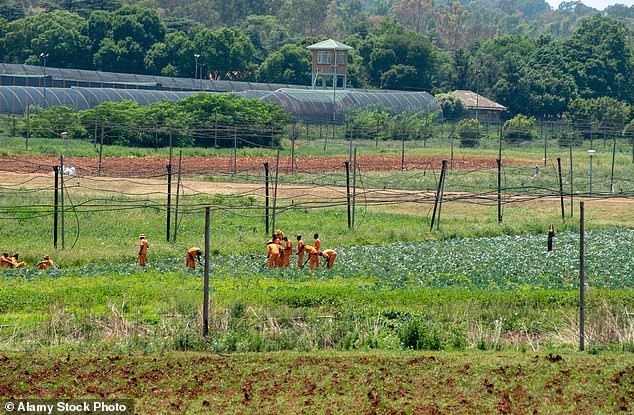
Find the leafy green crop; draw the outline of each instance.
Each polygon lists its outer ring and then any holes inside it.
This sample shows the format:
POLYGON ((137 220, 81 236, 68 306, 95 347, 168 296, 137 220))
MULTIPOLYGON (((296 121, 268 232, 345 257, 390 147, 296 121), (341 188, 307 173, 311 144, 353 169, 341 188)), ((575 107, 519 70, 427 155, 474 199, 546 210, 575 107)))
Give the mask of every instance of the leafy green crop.
MULTIPOLYGON (((236 284, 248 277, 278 277, 286 284, 314 284, 336 278, 343 278, 358 284, 355 288, 376 289, 380 288, 397 289, 410 287, 457 288, 476 288, 510 290, 523 289, 572 289, 578 286, 579 260, 578 234, 564 231, 556 236, 554 251, 546 252, 546 237, 539 235, 505 236, 485 238, 462 238, 439 241, 346 247, 335 247, 339 254, 332 272, 321 269, 314 273, 296 269, 293 256, 293 269, 269 270, 262 267, 266 259, 264 254, 243 256, 235 255, 211 255, 210 260, 211 276, 235 277, 236 284)), ((588 231, 586 239, 586 280, 591 286, 608 289, 631 288, 634 284, 634 231, 588 231)), ((86 265, 80 267, 47 271, 48 276, 69 276, 134 275, 145 271, 132 264, 113 264, 103 263, 86 265)), ((159 274, 191 272, 183 269, 183 258, 152 259, 146 270, 159 274)), ((45 274, 34 269, 4 271, 5 278, 16 276, 35 280, 45 274)), ((195 273, 200 276, 203 270, 199 268, 195 273)))

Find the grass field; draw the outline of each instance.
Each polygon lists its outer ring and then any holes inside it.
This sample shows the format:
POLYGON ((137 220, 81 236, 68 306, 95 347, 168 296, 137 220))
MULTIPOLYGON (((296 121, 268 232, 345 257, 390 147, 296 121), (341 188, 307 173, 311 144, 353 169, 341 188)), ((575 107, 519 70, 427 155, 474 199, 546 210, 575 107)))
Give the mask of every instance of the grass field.
MULTIPOLYGON (((634 308, 634 206, 631 199, 586 199, 586 353, 578 352, 579 205, 562 220, 557 197, 504 198, 503 222, 498 224, 495 200, 462 200, 446 195, 440 229, 430 230, 432 199, 374 205, 358 201, 354 231, 347 228, 346 206, 310 207, 299 205, 298 190, 288 186, 300 180, 306 188, 326 178, 313 175, 285 177, 280 192, 283 207, 274 224, 291 236, 301 232, 308 244, 319 231, 323 248, 334 247, 339 254, 333 271, 264 270, 266 235, 259 183, 228 186, 212 182, 218 178, 187 178, 190 193, 182 199, 193 208, 181 212, 177 243, 166 242, 163 180, 106 183, 86 178, 68 180, 65 250, 53 248, 50 176, 1 174, 0 178, 0 251, 19 252, 30 267, 0 272, 0 397, 91 397, 134 398, 138 413, 584 413, 628 413, 634 406, 634 319, 630 311, 634 308), (201 206, 212 203, 209 337, 202 337, 202 270, 186 271, 183 265, 186 248, 204 245, 204 217, 201 206), (146 233, 151 244, 146 269, 135 265, 137 234, 146 233), (42 272, 32 266, 47 252, 60 267, 42 272), (557 227, 554 252, 546 253, 546 233, 551 222, 557 227), (86 207, 95 198, 103 198, 105 207, 98 210, 86 207), (137 193, 147 193, 140 202, 153 208, 132 206, 137 193)), ((397 172, 365 174, 366 186, 388 183, 402 189, 420 189, 434 182, 419 172, 397 172)), ((629 192, 634 174, 626 145, 617 155, 617 175, 629 192)), ((607 152, 595 157, 596 186, 604 192, 612 158, 607 152)), ((507 156, 527 163, 542 159, 543 148, 505 149, 507 156)), ((35 139, 28 154, 60 154, 62 141, 40 142, 35 139)), ((488 171, 477 178, 461 178, 461 184, 485 193, 493 180, 488 171)), ((341 181, 314 191, 316 200, 339 201, 341 181)), ((143 156, 155 151, 107 148, 108 154, 143 156)), ((574 169, 586 175, 587 148, 580 148, 574 169)), ((495 147, 461 151, 472 156, 497 157, 495 147)), ((189 155, 231 154, 231 150, 186 150, 189 155)), ((411 150, 426 155, 444 154, 446 147, 411 150)), ((16 141, 12 148, 2 147, 0 154, 23 155, 16 141)), ((346 143, 341 143, 328 154, 347 156, 346 143)), ((72 150, 94 156, 91 143, 72 150)), ((321 149, 307 141, 305 154, 317 154, 321 149)), ((247 155, 264 151, 238 150, 247 155)), ((586 192, 580 179, 577 192, 586 192)), ((554 186, 551 175, 544 187, 554 186)))

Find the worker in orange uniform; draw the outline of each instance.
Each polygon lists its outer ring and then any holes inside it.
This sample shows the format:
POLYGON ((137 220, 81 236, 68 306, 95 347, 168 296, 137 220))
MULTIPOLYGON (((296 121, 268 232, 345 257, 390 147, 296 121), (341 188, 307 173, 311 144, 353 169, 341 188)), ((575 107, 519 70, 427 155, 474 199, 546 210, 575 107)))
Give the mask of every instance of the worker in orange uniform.
POLYGON ((201 257, 202 253, 200 249, 196 247, 191 247, 186 254, 186 259, 185 266, 188 268, 192 269, 196 269, 196 263, 201 264, 201 257))
POLYGON ((317 251, 319 254, 320 250, 320 243, 319 236, 316 232, 314 235, 314 239, 313 246, 317 251))
POLYGON ((318 252, 313 246, 309 245, 304 245, 303 251, 305 251, 309 256, 309 267, 311 271, 313 271, 315 267, 319 267, 319 254, 318 252))
POLYGON ((0 257, 0 267, 13 268, 14 268, 14 264, 12 258, 10 258, 8 253, 3 253, 3 255, 4 256, 0 257))
POLYGON ((334 250, 330 249, 325 249, 327 250, 321 251, 320 255, 323 256, 326 261, 327 267, 328 270, 332 269, 334 262, 336 258, 337 254, 334 250))
POLYGON ((138 263, 141 267, 146 265, 146 258, 149 245, 148 241, 145 239, 145 235, 144 234, 140 234, 139 236, 140 240, 139 247, 138 259, 138 263))
POLYGON ((286 267, 290 267, 290 257, 292 253, 292 241, 289 240, 287 236, 283 237, 284 246, 284 250, 281 255, 281 260, 282 266, 286 267))
POLYGON ((280 243, 275 242, 278 240, 274 234, 271 239, 267 243, 267 255, 269 259, 268 268, 276 268, 280 266, 280 255, 282 251, 283 253, 283 248, 280 243))
POLYGON ((47 254, 43 257, 44 259, 45 260, 37 264, 38 268, 42 270, 46 269, 49 267, 53 267, 54 265, 53 261, 52 261, 50 256, 47 254))
POLYGON ((304 265, 303 261, 304 255, 304 241, 303 243, 301 234, 297 234, 297 250, 296 254, 298 257, 298 267, 299 269, 303 269, 304 265))
POLYGON ((12 261, 15 268, 19 268, 26 267, 27 264, 24 261, 20 262, 18 258, 20 258, 19 257, 18 253, 14 253, 13 258, 12 256, 12 261))

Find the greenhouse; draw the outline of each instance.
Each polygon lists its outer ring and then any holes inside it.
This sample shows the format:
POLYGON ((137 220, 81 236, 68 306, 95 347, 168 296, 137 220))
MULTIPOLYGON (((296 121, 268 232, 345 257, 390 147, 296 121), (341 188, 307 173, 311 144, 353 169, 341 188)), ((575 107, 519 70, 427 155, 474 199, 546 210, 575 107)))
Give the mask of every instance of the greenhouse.
MULTIPOLYGON (((265 102, 279 105, 296 120, 312 123, 343 122, 347 112, 380 108, 385 109, 395 114, 404 113, 420 113, 427 114, 441 111, 437 99, 425 92, 383 91, 340 90, 313 90, 281 89, 277 91, 267 91, 255 90, 236 93, 236 95, 248 98, 256 98, 265 102)), ((151 104, 165 99, 175 101, 201 92, 197 91, 178 92, 174 91, 134 89, 98 88, 59 88, 11 86, 0 86, 0 114, 25 114, 28 107, 35 106, 45 108, 56 106, 69 106, 78 111, 91 108, 102 102, 111 101, 116 102, 131 100, 143 105, 151 104)))
POLYGON ((433 113, 441 110, 436 98, 425 92, 347 89, 312 89, 308 86, 292 86, 288 85, 156 76, 43 67, 30 65, 0 64, 0 114, 24 114, 29 107, 69 106, 78 111, 91 108, 102 102, 130 100, 146 105, 166 99, 174 101, 200 92, 211 93, 233 93, 246 98, 256 98, 265 102, 279 105, 297 120, 312 123, 343 122, 348 112, 379 108, 395 113, 433 113))
POLYGON ((310 88, 310 86, 303 86, 279 84, 235 81, 169 77, 161 76, 106 72, 87 70, 55 68, 30 65, 0 63, 0 86, 23 86, 68 88, 73 87, 136 89, 156 89, 178 91, 237 92, 251 90, 260 90, 273 91, 283 88, 310 88))

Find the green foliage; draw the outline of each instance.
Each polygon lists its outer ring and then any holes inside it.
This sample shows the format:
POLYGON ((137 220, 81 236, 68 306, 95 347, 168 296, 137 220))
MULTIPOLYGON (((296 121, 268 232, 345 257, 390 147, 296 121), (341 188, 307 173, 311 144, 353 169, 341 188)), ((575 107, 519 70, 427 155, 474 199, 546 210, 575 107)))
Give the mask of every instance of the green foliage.
MULTIPOLYGON (((239 146, 278 145, 282 128, 288 121, 289 117, 279 106, 265 103, 257 99, 247 99, 232 95, 218 95, 201 93, 175 102, 166 100, 143 106, 129 100, 118 102, 104 102, 91 109, 75 112, 69 107, 58 107, 32 112, 29 117, 30 133, 34 136, 53 138, 58 136, 61 131, 68 131, 70 137, 93 139, 95 125, 103 125, 103 144, 110 145, 149 147, 162 147, 169 146, 171 134, 172 145, 184 147, 197 146, 207 147, 217 144, 221 146, 233 146, 233 140, 216 141, 202 138, 198 140, 194 140, 194 130, 213 128, 216 122, 223 125, 241 124, 239 146)), ((26 125, 27 119, 23 118, 19 127, 22 134, 26 134, 26 125)), ((101 130, 96 133, 101 137, 101 130)))
POLYGON ((311 80, 310 70, 311 66, 311 53, 302 45, 287 44, 283 46, 277 51, 270 54, 260 66, 258 72, 258 81, 263 82, 270 82, 274 83, 304 85, 310 84, 311 80))
POLYGON ((450 94, 437 94, 436 97, 442 110, 443 118, 450 120, 457 120, 465 116, 468 112, 466 107, 460 98, 450 94))
POLYGON ((535 118, 531 117, 527 117, 521 114, 518 114, 513 118, 505 122, 503 126, 504 137, 510 142, 518 142, 532 140, 533 138, 533 133, 532 129, 535 118))
MULTIPOLYGON (((64 106, 58 106, 45 109, 42 109, 31 117, 30 123, 31 135, 47 138, 57 138, 61 132, 67 132, 69 138, 74 138, 85 137, 87 132, 81 122, 80 114, 74 111, 72 107, 64 106)), ((22 119, 23 132, 27 126, 24 125, 26 120, 22 119)))
POLYGON ((427 114, 414 113, 404 114, 392 114, 388 108, 377 108, 372 110, 356 111, 351 111, 347 114, 348 126, 346 133, 346 137, 351 137, 364 139, 387 140, 418 140, 425 139, 432 136, 437 127, 435 120, 438 115, 437 113, 427 114))
POLYGON ((567 116, 575 126, 583 130, 593 129, 594 130, 608 130, 610 131, 623 129, 626 124, 631 119, 632 109, 626 102, 620 101, 610 97, 605 96, 591 99, 580 98, 574 99, 570 104, 567 116))
POLYGON ((463 119, 459 121, 457 129, 458 135, 460 139, 460 147, 472 148, 480 145, 481 126, 478 120, 474 119, 463 119))
POLYGON ((82 33, 85 25, 85 20, 76 14, 65 11, 56 11, 48 13, 39 13, 16 20, 7 24, 5 29, 6 33, 4 37, 0 39, 0 43, 5 45, 3 61, 39 65, 43 64, 39 54, 44 53, 49 55, 46 62, 47 66, 85 68, 90 67, 89 38, 82 33))

